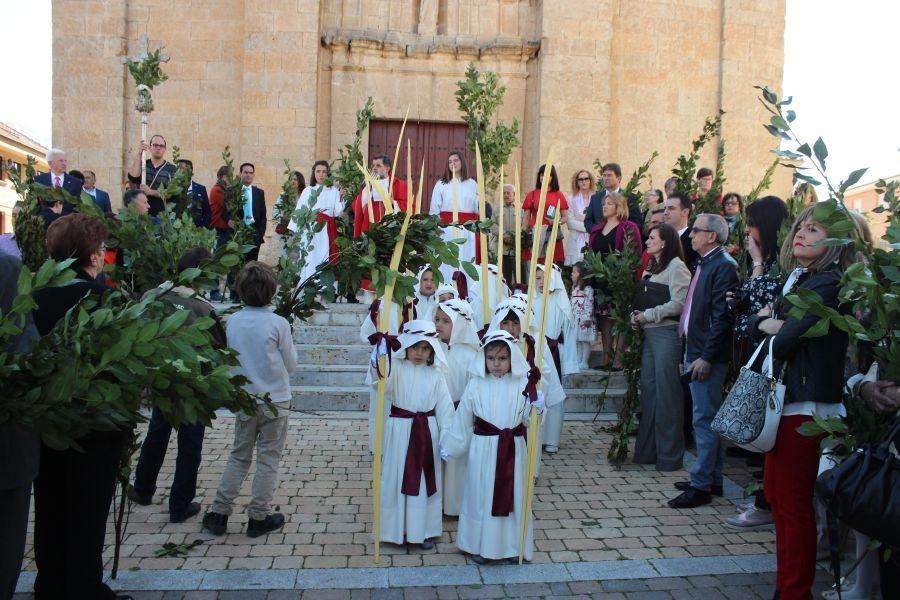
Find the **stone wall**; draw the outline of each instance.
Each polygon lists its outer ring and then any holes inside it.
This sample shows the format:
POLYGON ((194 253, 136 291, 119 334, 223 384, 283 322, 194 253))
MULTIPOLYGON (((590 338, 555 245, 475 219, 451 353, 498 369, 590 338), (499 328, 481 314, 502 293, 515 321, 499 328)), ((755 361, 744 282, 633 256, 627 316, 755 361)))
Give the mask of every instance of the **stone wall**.
MULTIPOLYGON (((746 192, 756 183, 769 161, 774 141, 759 124, 766 118, 752 85, 765 84, 780 88, 783 58, 784 0, 571 0, 561 1, 519 0, 214 0, 122 0, 74 2, 54 0, 54 144, 68 150, 72 167, 96 169, 100 185, 111 189, 114 203, 139 136, 139 118, 132 108, 134 89, 118 57, 135 52, 139 35, 148 34, 152 46, 163 44, 172 60, 164 67, 171 78, 159 87, 150 127, 194 162, 197 180, 211 184, 224 146, 230 145, 236 161, 252 161, 271 205, 277 198, 285 158, 305 173, 316 158, 330 157, 354 135, 355 112, 371 94, 379 118, 401 119, 409 105, 411 120, 460 121, 453 92, 469 61, 498 72, 508 89, 500 117, 522 121, 522 146, 513 154, 511 164, 520 164, 523 187, 527 190, 552 145, 565 191, 574 169, 591 166, 595 158, 621 163, 626 176, 655 150, 661 152, 651 172, 653 185, 660 188, 678 154, 685 152, 706 118, 722 107, 726 112, 723 128, 728 144, 728 189, 746 192)), ((714 143, 704 153, 702 164, 714 167, 714 143)))

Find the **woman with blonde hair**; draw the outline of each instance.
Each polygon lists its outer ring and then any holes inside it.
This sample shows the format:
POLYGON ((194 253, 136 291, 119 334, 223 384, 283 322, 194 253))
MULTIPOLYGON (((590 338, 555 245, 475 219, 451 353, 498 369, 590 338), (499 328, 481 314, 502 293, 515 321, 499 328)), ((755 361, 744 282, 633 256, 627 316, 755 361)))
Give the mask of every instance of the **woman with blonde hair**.
POLYGON ((596 180, 592 173, 584 168, 573 173, 571 185, 572 194, 569 200, 569 207, 567 223, 568 229, 568 236, 565 247, 565 265, 569 266, 577 263, 582 260, 584 247, 589 243, 589 233, 584 226, 585 212, 596 189, 596 180))

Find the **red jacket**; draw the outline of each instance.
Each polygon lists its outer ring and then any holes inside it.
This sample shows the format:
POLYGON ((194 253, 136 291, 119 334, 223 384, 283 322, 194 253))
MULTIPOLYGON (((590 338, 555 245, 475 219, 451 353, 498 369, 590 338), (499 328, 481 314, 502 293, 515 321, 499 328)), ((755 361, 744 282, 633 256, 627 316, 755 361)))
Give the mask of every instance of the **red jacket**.
POLYGON ((209 190, 209 202, 211 214, 210 223, 210 228, 219 229, 229 229, 227 222, 229 219, 225 205, 225 198, 224 189, 221 185, 217 183, 209 190))
MULTIPOLYGON (((358 237, 364 232, 369 230, 370 226, 368 212, 368 207, 363 207, 362 200, 362 194, 363 190, 361 190, 354 199, 352 203, 352 208, 354 215, 354 237, 358 237)), ((394 178, 392 186, 392 198, 404 213, 407 209, 408 192, 406 183, 398 178, 394 178)), ((380 221, 385 211, 384 202, 374 202, 372 205, 374 222, 380 221)))

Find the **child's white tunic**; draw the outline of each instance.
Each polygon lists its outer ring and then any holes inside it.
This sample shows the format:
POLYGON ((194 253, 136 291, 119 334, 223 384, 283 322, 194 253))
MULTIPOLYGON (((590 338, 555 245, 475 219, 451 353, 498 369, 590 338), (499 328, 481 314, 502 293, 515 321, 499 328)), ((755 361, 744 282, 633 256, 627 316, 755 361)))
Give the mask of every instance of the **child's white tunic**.
MULTIPOLYGON (((470 467, 467 471, 463 499, 458 522, 457 545, 462 551, 490 559, 518 557, 523 501, 525 488, 524 483, 526 460, 526 437, 514 437, 515 463, 513 511, 506 517, 492 517, 493 497, 499 436, 475 435, 473 431, 476 416, 501 429, 514 428, 528 420, 523 393, 527 378, 508 375, 501 378, 490 375, 474 378, 469 382, 457 411, 451 431, 442 441, 442 445, 453 457, 466 452, 470 467)), ((529 518, 524 556, 526 560, 531 560, 533 549, 533 525, 529 518)))

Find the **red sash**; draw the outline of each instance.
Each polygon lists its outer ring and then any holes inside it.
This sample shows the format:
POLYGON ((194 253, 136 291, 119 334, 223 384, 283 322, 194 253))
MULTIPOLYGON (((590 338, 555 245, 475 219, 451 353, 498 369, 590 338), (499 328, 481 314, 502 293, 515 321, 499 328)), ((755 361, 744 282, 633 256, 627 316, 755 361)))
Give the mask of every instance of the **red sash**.
POLYGON ((501 430, 494 425, 476 416, 474 420, 474 434, 481 436, 499 436, 495 472, 494 490, 492 504, 492 516, 509 516, 513 509, 514 501, 515 452, 514 437, 525 437, 527 432, 525 425, 521 423, 514 428, 509 428, 501 430))
POLYGON ((427 412, 412 412, 392 405, 390 411, 390 417, 412 419, 410 438, 406 456, 401 493, 411 496, 418 496, 423 472, 425 476, 427 496, 430 497, 437 492, 434 459, 430 429, 428 423, 428 418, 436 415, 434 408, 427 412))
POLYGON ((559 345, 564 343, 564 337, 562 333, 560 333, 559 337, 554 339, 548 336, 546 336, 548 347, 550 351, 559 377, 562 378, 561 367, 561 361, 559 345))
POLYGON ((324 222, 329 241, 329 262, 334 263, 338 254, 338 250, 336 242, 337 236, 337 228, 336 219, 322 212, 319 212, 316 217, 315 222, 324 222))
MULTIPOLYGON (((473 221, 478 221, 479 217, 478 213, 474 213, 458 212, 457 214, 459 223, 465 223, 473 221)), ((453 223, 453 215, 452 211, 443 211, 438 214, 443 223, 448 224, 453 223)), ((480 265, 480 234, 476 234, 475 238, 476 246, 476 254, 474 262, 480 265)))

